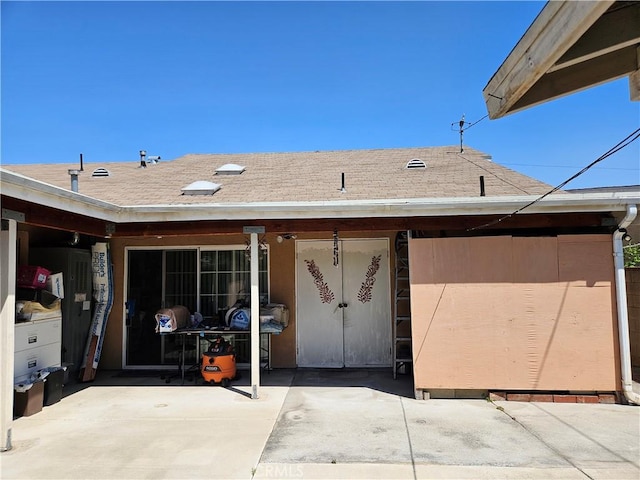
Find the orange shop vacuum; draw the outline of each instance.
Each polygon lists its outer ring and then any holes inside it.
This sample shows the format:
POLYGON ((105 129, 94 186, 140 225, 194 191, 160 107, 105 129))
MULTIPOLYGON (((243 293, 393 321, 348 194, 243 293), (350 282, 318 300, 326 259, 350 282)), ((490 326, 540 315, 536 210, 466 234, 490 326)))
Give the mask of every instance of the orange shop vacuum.
POLYGON ((232 345, 221 336, 219 336, 214 339, 209 341, 209 346, 206 352, 203 353, 201 364, 201 374, 205 382, 212 384, 220 384, 226 388, 230 381, 236 378, 236 364, 235 353, 232 345))

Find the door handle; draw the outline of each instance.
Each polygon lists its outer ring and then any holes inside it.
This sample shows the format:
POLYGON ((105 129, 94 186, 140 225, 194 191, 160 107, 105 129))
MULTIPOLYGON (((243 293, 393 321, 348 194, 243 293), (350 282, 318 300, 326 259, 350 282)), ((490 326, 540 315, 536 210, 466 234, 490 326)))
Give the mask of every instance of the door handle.
POLYGON ((338 306, 340 308, 347 308, 348 306, 348 304, 346 303, 339 303, 338 306))

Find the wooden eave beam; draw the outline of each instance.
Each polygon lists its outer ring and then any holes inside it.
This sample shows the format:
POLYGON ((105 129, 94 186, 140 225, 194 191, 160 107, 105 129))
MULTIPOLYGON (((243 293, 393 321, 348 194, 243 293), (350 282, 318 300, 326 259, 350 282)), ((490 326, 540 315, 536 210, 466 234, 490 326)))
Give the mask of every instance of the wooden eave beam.
MULTIPOLYGON (((336 229, 341 232, 358 231, 388 231, 411 230, 434 231, 442 230, 464 232, 499 219, 501 215, 471 215, 447 216, 355 218, 271 220, 238 220, 111 223, 103 220, 63 211, 13 198, 2 196, 3 207, 25 214, 25 224, 62 231, 75 232, 97 237, 106 237, 108 232, 114 238, 146 238, 160 236, 167 237, 171 236, 180 237, 199 235, 225 235, 242 233, 244 226, 264 226, 267 232, 276 234, 289 232, 302 233, 330 232, 336 229)), ((596 228, 603 227, 605 221, 610 215, 602 212, 596 213, 519 214, 506 219, 497 224, 473 231, 476 235, 486 231, 492 231, 508 229, 531 229, 596 228)))
POLYGON ((483 90, 483 94, 490 118, 495 119, 514 112, 513 107, 563 56, 613 4, 615 0, 605 0, 601 1, 575 1, 548 2, 483 90))
POLYGON ((547 73, 563 69, 582 62, 588 61, 596 57, 631 46, 640 45, 640 2, 616 2, 610 9, 601 16, 551 68, 547 73))
POLYGON ((63 231, 76 232, 92 236, 103 237, 106 235, 106 226, 108 222, 98 219, 61 210, 56 209, 10 197, 2 196, 2 207, 25 214, 25 223, 29 225, 63 231))
POLYGON ((542 103, 549 100, 605 83, 609 81, 629 75, 638 70, 637 47, 632 45, 628 47, 599 56, 544 75, 510 108, 510 113, 542 103))
POLYGON ((629 75, 629 81, 630 101, 640 101, 640 45, 636 49, 636 54, 637 62, 639 69, 629 75))
MULTIPOLYGON (((491 222, 498 219, 499 215, 470 216, 436 217, 350 218, 328 219, 228 221, 171 222, 149 223, 124 223, 116 225, 113 237, 120 238, 188 236, 203 235, 225 235, 242 233, 243 226, 259 225, 265 227, 266 232, 276 234, 289 232, 304 233, 330 232, 336 229, 341 232, 358 231, 438 230, 465 231, 491 222)), ((608 215, 604 213, 566 213, 562 214, 546 214, 516 215, 504 220, 498 224, 473 232, 477 234, 486 231, 509 229, 572 228, 583 227, 598 228, 603 226, 603 221, 608 215)))

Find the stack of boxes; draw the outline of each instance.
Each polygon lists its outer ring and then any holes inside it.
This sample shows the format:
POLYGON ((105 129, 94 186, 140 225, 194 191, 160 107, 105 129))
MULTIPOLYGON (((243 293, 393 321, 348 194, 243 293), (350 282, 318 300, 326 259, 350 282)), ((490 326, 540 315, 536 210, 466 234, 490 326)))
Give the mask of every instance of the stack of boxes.
POLYGON ((61 397, 62 381, 58 378, 64 374, 61 364, 62 318, 60 298, 64 296, 62 274, 53 274, 40 266, 19 266, 17 276, 18 298, 16 302, 16 311, 14 373, 15 394, 14 399, 14 415, 27 416, 41 411, 43 405, 54 403, 61 397))

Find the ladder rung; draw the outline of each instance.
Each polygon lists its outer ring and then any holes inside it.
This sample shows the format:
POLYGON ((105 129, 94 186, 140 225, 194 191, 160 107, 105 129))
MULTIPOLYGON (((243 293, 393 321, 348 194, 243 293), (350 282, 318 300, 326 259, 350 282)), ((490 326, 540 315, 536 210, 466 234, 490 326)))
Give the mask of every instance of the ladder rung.
POLYGON ((412 358, 396 358, 396 363, 410 363, 412 362, 412 358))
POLYGON ((412 317, 404 315, 399 315, 397 316, 396 317, 396 322, 405 321, 410 321, 412 317))
POLYGON ((396 342, 407 342, 412 340, 411 337, 396 337, 396 342))

